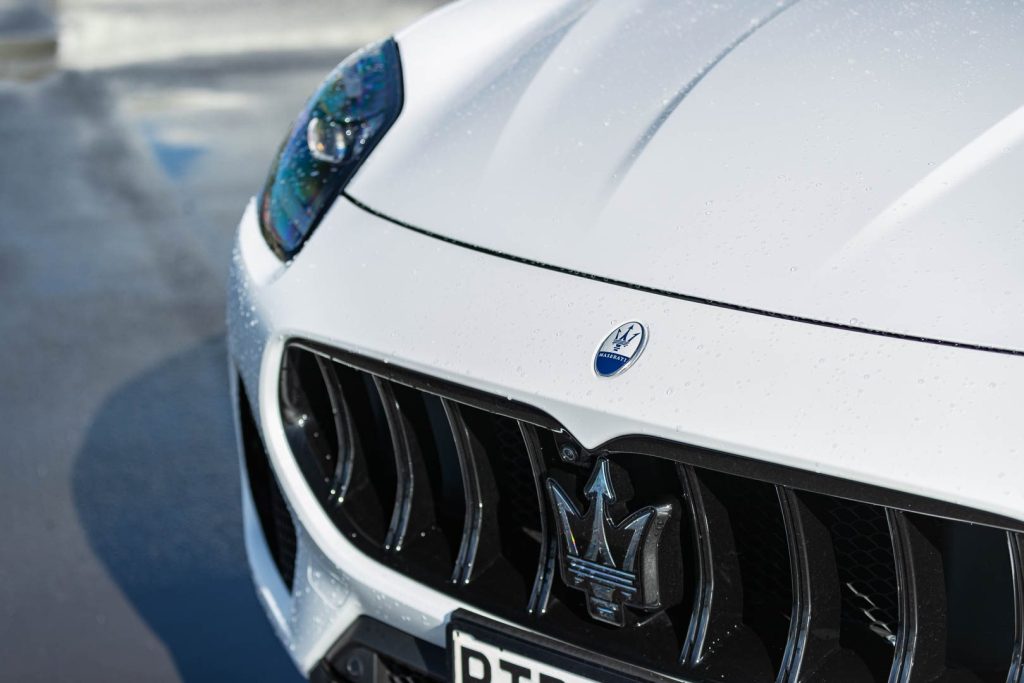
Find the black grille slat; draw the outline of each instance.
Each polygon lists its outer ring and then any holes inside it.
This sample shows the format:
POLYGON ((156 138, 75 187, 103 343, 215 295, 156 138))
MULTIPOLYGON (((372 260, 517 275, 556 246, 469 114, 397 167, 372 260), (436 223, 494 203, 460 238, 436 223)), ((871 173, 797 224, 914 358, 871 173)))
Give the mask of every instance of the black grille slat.
POLYGON ((444 410, 453 435, 461 471, 465 496, 465 509, 463 526, 458 554, 451 576, 451 581, 455 583, 470 583, 478 554, 485 558, 485 563, 495 555, 494 542, 494 517, 484 513, 484 492, 493 490, 494 485, 482 453, 480 444, 473 436, 463 418, 459 405, 443 398, 444 410), (481 550, 481 538, 485 539, 481 550))
POLYGON ((463 530, 464 492, 461 467, 443 405, 440 400, 407 387, 378 379, 385 390, 381 395, 392 403, 386 413, 396 455, 400 453, 407 468, 403 475, 407 479, 397 492, 406 494, 405 500, 397 498, 393 518, 400 514, 406 515, 404 536, 397 545, 384 545, 389 552, 400 553, 426 573, 446 571, 456 556, 463 530))
POLYGON ((350 441, 346 447, 351 463, 351 474, 343 496, 331 496, 326 506, 336 524, 341 525, 349 539, 362 539, 376 547, 383 549, 393 513, 397 478, 390 434, 384 418, 385 412, 375 385, 370 377, 353 369, 334 363, 332 379, 348 413, 351 426, 350 441))
POLYGON ((718 640, 739 621, 742 610, 742 594, 740 590, 740 581, 722 573, 728 568, 715 560, 717 556, 736 555, 731 530, 725 522, 721 507, 712 496, 705 502, 705 488, 692 467, 680 466, 680 474, 689 507, 697 559, 695 563, 695 604, 685 643, 680 658, 684 666, 699 667, 705 659, 706 643, 718 640))
POLYGON ((786 529, 776 485, 746 479, 732 480, 728 489, 732 495, 725 499, 731 515, 739 553, 739 563, 742 573, 744 596, 744 621, 762 643, 770 659, 773 672, 780 669, 788 640, 793 604, 791 559, 789 555, 786 529))
POLYGON ((1024 683, 1024 557, 1018 521, 901 493, 647 437, 621 437, 589 451, 551 418, 527 405, 307 342, 290 345, 282 372, 282 415, 293 451, 311 488, 341 532, 367 554, 409 576, 501 618, 646 669, 689 680, 791 683, 826 681, 911 683, 967 681, 1024 683), (556 528, 544 482, 553 477, 584 512, 594 504, 583 490, 596 462, 608 460, 620 498, 610 510, 608 529, 646 505, 673 511, 661 536, 657 561, 664 602, 632 608, 613 626, 595 621, 583 592, 558 571, 556 528), (288 377, 311 364, 301 354, 315 358, 321 372, 288 377), (979 629, 980 620, 997 611, 999 616, 979 629))
MULTIPOLYGON (((892 666, 896 628, 898 621, 898 588, 893 545, 884 508, 833 497, 803 492, 794 493, 806 506, 808 515, 817 520, 826 530, 838 582, 838 591, 831 599, 830 606, 840 610, 839 633, 842 661, 850 660, 851 654, 857 661, 857 675, 847 679, 882 681, 887 680, 892 666)), ((842 668, 853 669, 855 664, 845 663, 842 668)))
POLYGON ((388 381, 375 377, 374 381, 386 418, 386 422, 390 435, 395 462, 396 478, 396 488, 393 511, 385 538, 385 548, 389 550, 400 551, 406 536, 412 511, 415 481, 413 458, 418 456, 412 452, 417 448, 415 437, 407 425, 391 385, 388 381))
POLYGON ((540 531, 542 539, 540 552, 538 556, 537 570, 527 609, 530 613, 543 614, 546 610, 555 574, 556 552, 556 541, 553 535, 549 533, 550 515, 547 510, 547 500, 542 484, 546 475, 546 468, 540 436, 536 427, 528 423, 520 421, 519 426, 529 458, 538 500, 538 507, 541 511, 540 524, 540 531))
POLYGON ((337 502, 343 501, 351 481, 355 458, 355 428, 336 374, 336 365, 323 357, 318 356, 316 360, 326 387, 334 420, 334 438, 335 444, 334 455, 336 463, 330 476, 328 495, 330 500, 337 502))
POLYGON ((719 479, 717 490, 708 485, 709 472, 702 479, 693 468, 682 466, 679 471, 694 520, 695 545, 699 558, 697 563, 696 604, 680 660, 682 665, 714 679, 741 677, 748 681, 771 680, 773 671, 764 643, 756 636, 747 623, 745 604, 749 594, 744 590, 751 577, 744 577, 743 562, 739 561, 744 550, 737 542, 736 533, 739 522, 730 512, 730 508, 721 497, 727 488, 719 479))
POLYGON ((817 674, 831 676, 843 669, 850 673, 851 664, 842 656, 840 642, 840 586, 831 536, 827 528, 793 490, 783 487, 777 487, 785 524, 792 571, 793 601, 792 619, 786 651, 778 678, 779 683, 795 683, 817 674))
POLYGON ((876 643, 879 639, 890 645, 895 642, 899 615, 896 568, 891 527, 884 510, 877 507, 837 500, 831 500, 825 511, 836 545, 842 569, 844 620, 874 634, 876 643))
POLYGON ((1014 644, 1010 669, 1007 679, 1007 683, 1024 683, 1024 538, 1019 534, 1007 532, 1007 539, 1009 548, 1011 564, 1011 575, 1013 580, 1014 610, 1014 644))
MULTIPOLYGON (((1004 683, 1007 679, 1007 663, 1013 659, 1014 614, 1012 558, 1009 553, 1005 533, 999 530, 905 512, 901 513, 919 546, 915 571, 918 588, 918 652, 914 654, 913 670, 923 661, 932 663, 930 672, 941 671, 941 680, 986 683, 1004 683), (926 642, 931 659, 924 659, 920 650, 922 639, 926 642), (934 620, 942 619, 941 625, 921 622, 922 613, 934 620), (928 593, 920 597, 921 589, 928 593)), ((913 674, 909 677, 928 675, 928 669, 922 674, 913 674)))
POLYGON ((291 349, 286 355, 284 362, 287 369, 282 375, 281 389, 282 411, 285 421, 285 433, 299 466, 320 501, 326 500, 332 483, 336 476, 338 439, 333 403, 319 358, 291 349))
POLYGON ((912 683, 937 680, 945 673, 946 623, 945 583, 938 551, 917 525, 902 511, 888 510, 887 515, 892 535, 900 599, 900 622, 892 668, 889 679, 890 683, 912 683))
POLYGON ((499 595, 519 610, 527 610, 534 582, 538 556, 541 552, 541 511, 537 505, 536 487, 527 450, 516 420, 462 404, 457 408, 475 464, 483 503, 482 527, 470 584, 466 585, 467 594, 490 600, 499 595))

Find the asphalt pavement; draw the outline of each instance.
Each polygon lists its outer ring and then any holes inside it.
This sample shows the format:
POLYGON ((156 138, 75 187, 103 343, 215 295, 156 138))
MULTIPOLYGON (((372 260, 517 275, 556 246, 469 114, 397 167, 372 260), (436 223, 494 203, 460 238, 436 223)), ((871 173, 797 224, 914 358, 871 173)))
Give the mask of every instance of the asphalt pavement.
POLYGON ((236 219, 263 178, 275 148, 304 99, 332 66, 357 46, 392 32, 438 2, 283 0, 277 3, 237 0, 134 1, 64 0, 58 6, 46 0, 0 0, 0 350, 0 526, 0 681, 297 681, 291 662, 271 631, 253 594, 242 544, 238 475, 228 392, 224 324, 226 272, 236 219))

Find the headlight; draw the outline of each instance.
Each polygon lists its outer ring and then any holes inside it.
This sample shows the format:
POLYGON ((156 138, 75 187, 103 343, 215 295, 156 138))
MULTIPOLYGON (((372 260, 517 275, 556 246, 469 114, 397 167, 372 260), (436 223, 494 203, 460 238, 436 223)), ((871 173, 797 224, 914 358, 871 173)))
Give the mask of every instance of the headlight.
POLYGON ((355 53, 336 67, 321 85, 299 116, 277 155, 259 201, 262 232, 271 248, 284 260, 294 255, 370 152, 398 116, 402 102, 401 69, 397 45, 390 39, 355 53))

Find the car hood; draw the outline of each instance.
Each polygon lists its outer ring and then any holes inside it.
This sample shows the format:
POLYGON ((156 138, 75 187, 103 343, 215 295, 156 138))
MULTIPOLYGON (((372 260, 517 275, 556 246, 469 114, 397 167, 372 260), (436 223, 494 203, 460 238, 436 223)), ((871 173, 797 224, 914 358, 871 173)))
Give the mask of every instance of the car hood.
POLYGON ((1002 3, 963 7, 883 2, 716 3, 607 0, 594 2, 473 0, 448 7, 398 36, 405 78, 405 104, 398 121, 348 187, 348 195, 376 212, 426 231, 495 252, 635 286, 742 308, 883 332, 1005 350, 1024 351, 1024 63, 1022 12, 1002 3))

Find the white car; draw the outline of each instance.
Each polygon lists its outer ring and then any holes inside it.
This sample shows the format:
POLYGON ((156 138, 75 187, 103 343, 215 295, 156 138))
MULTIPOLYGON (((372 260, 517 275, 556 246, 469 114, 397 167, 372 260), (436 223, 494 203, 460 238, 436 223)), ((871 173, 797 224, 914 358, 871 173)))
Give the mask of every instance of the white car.
POLYGON ((348 58, 327 78, 297 119, 264 188, 239 225, 229 313, 233 385, 236 389, 248 552, 260 599, 300 670, 315 680, 507 682, 666 680, 784 683, 804 681, 1024 681, 1024 78, 1024 7, 1009 3, 700 2, 637 0, 466 0, 348 58))

